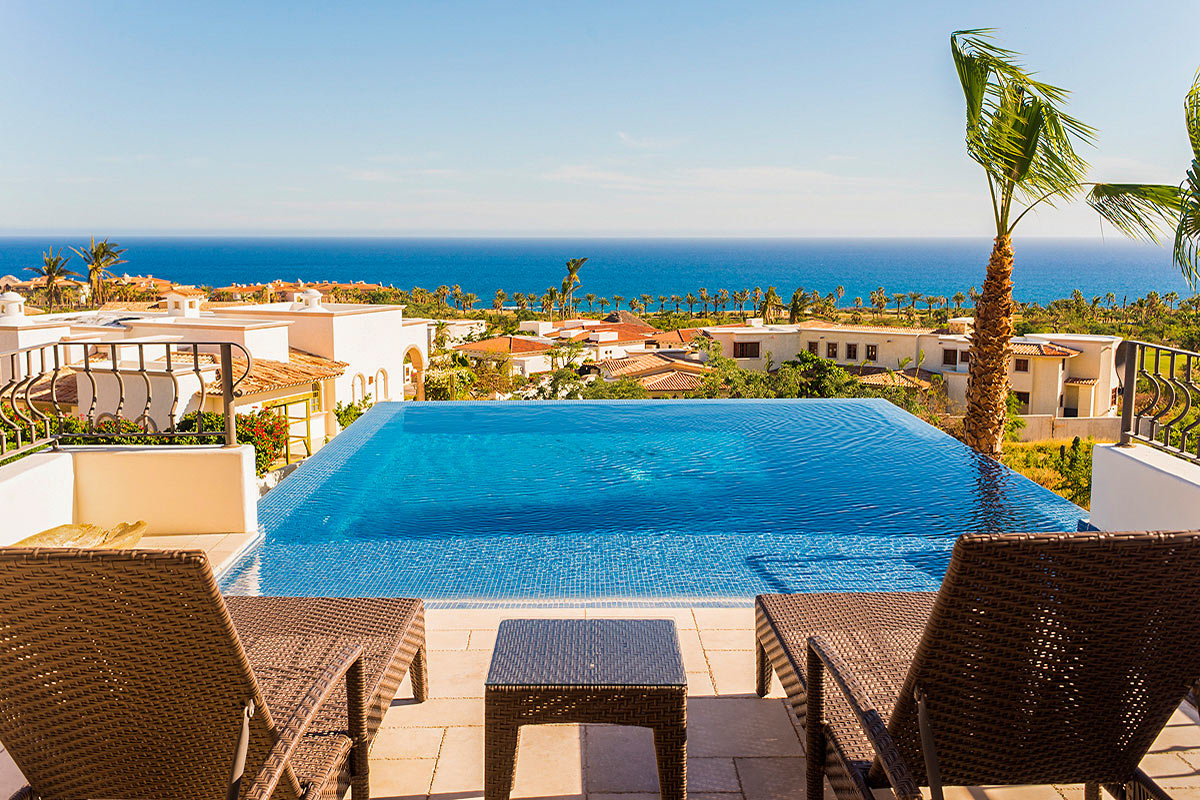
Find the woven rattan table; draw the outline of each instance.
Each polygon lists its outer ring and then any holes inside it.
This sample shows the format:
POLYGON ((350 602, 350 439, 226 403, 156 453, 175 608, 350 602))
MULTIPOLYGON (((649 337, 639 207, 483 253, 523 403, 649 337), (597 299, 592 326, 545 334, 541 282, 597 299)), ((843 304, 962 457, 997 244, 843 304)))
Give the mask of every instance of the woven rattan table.
POLYGON ((507 800, 511 794, 520 725, 555 723, 599 723, 645 727, 653 730, 662 800, 686 800, 686 678, 674 622, 667 620, 585 620, 529 619, 501 621, 485 689, 485 800, 507 800))

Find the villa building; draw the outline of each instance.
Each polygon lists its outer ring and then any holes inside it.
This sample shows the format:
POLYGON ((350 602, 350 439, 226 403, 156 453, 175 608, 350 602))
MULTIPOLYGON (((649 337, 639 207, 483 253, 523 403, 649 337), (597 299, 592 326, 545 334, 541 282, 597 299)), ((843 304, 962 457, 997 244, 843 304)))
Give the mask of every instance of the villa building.
POLYGON ((545 339, 516 336, 497 336, 482 340, 465 342, 452 348, 477 361, 485 360, 500 362, 507 361, 515 373, 525 377, 550 371, 554 367, 551 355, 553 344, 545 339))
POLYGON ((246 374, 234 400, 238 412, 273 408, 289 420, 289 454, 300 458, 320 448, 339 428, 333 412, 336 404, 401 399, 406 375, 411 381, 409 394, 423 399, 424 368, 428 361, 429 320, 404 318, 402 306, 326 304, 315 289, 302 293, 298 302, 235 306, 204 312, 205 293, 192 287, 174 287, 165 293, 165 311, 110 310, 25 316, 23 300, 16 294, 0 295, 0 352, 33 345, 78 341, 103 342, 85 354, 82 348, 64 348, 70 357, 51 387, 48 379, 33 388, 34 398, 42 404, 59 403, 66 411, 78 413, 94 407, 98 414, 117 414, 122 409, 145 408, 144 415, 155 429, 165 430, 173 419, 195 410, 219 411, 223 401, 219 377, 220 343, 231 343, 235 375, 246 374))
MULTIPOLYGON (((723 354, 748 369, 769 369, 805 351, 848 367, 857 367, 869 373, 911 370, 941 376, 952 408, 964 409, 969 359, 969 339, 972 327, 971 317, 952 318, 946 328, 857 325, 808 320, 795 324, 764 324, 761 319, 749 319, 745 325, 704 328, 704 333, 720 344, 723 354)), ((1013 391, 1021 402, 1024 415, 1055 418, 1112 417, 1116 415, 1119 387, 1116 356, 1121 337, 1054 333, 1014 337, 1008 377, 1013 391)))
POLYGON ((613 381, 625 378, 634 379, 644 387, 651 398, 680 398, 700 388, 704 376, 709 370, 703 363, 698 353, 681 349, 637 353, 618 358, 605 359, 588 368, 604 380, 613 381))

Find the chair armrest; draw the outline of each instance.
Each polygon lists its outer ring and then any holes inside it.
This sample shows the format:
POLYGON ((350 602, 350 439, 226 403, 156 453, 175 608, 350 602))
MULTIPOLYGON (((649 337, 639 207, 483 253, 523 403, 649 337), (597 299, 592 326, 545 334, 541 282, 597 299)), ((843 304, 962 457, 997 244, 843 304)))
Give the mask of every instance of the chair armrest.
POLYGON ((808 759, 819 758, 823 764, 825 757, 823 670, 827 670, 856 717, 860 727, 872 745, 895 793, 900 800, 916 800, 922 796, 920 790, 889 732, 886 723, 868 693, 829 641, 820 635, 807 639, 807 707, 806 734, 809 744, 808 759))
POLYGON ((1172 800, 1171 796, 1155 783, 1141 768, 1135 770, 1133 779, 1126 784, 1116 785, 1105 784, 1103 788, 1114 797, 1123 800, 1172 800))
POLYGON ((348 715, 350 736, 361 758, 365 762, 365 745, 366 703, 362 664, 362 647, 348 646, 341 650, 317 677, 307 693, 297 705, 290 716, 280 727, 278 737, 246 794, 246 800, 269 800, 300 742, 317 713, 329 699, 343 678, 347 685, 348 715))

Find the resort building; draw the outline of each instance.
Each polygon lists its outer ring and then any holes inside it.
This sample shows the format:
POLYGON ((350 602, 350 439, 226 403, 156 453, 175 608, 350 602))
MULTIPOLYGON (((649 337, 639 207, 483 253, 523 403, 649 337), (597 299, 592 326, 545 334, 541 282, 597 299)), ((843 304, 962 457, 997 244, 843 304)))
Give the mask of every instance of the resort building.
POLYGON ((26 316, 22 299, 13 293, 0 297, 0 352, 34 345, 86 341, 105 345, 62 349, 65 361, 52 386, 48 379, 33 387, 34 399, 44 405, 58 403, 68 412, 120 415, 122 409, 139 408, 156 430, 166 430, 174 419, 195 410, 218 411, 223 406, 222 388, 218 379, 222 343, 229 343, 236 376, 244 376, 234 401, 237 411, 275 409, 289 420, 289 457, 309 456, 339 431, 333 411, 337 404, 399 400, 406 396, 423 399, 424 368, 428 361, 429 320, 404 318, 402 306, 327 304, 314 289, 300 294, 298 302, 237 306, 204 312, 205 293, 192 287, 175 287, 165 293, 165 311, 139 312, 112 310, 26 316))
POLYGON ((541 373, 549 372, 553 368, 552 353, 554 344, 544 339, 516 336, 497 336, 482 340, 466 342, 452 348, 477 361, 484 360, 499 362, 507 362, 515 373, 527 377, 541 373))
MULTIPOLYGON (((972 325, 971 317, 952 318, 945 328, 857 325, 808 320, 795 324, 764 324, 761 319, 749 319, 745 325, 704 328, 704 333, 720 344, 723 353, 747 369, 769 370, 805 351, 837 363, 871 373, 913 370, 916 377, 940 375, 953 408, 964 409, 969 359, 969 341, 972 325)), ((1116 369, 1120 337, 1055 333, 1015 337, 1009 369, 1009 381, 1026 415, 1054 418, 1115 417, 1120 386, 1116 369)))

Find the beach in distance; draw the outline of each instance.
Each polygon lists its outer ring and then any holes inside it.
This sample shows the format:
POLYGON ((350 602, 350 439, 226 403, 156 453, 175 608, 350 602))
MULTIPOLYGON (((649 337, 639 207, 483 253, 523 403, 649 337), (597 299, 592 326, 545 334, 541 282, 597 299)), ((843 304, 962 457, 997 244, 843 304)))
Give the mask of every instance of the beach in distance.
MULTIPOLYGON (((559 284, 567 258, 588 257, 578 292, 631 297, 679 294, 704 288, 712 292, 774 286, 786 297, 797 287, 827 293, 842 285, 847 305, 882 285, 886 291, 949 295, 981 286, 991 245, 987 238, 901 239, 728 239, 293 237, 163 237, 113 235, 109 237, 128 250, 122 272, 153 275, 187 285, 222 286, 262 282, 272 279, 379 283, 405 289, 456 284, 488 301, 498 288, 508 292, 540 292, 559 284)), ((1113 293, 1118 301, 1144 296, 1148 291, 1189 293, 1166 248, 1125 240, 1115 234, 1107 239, 1018 239, 1013 291, 1017 301, 1045 303, 1079 289, 1088 297, 1113 293)), ((86 235, 0 236, 0 273, 27 278, 26 267, 39 265, 45 248, 83 245, 86 235)))

